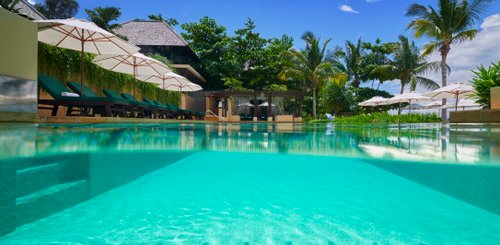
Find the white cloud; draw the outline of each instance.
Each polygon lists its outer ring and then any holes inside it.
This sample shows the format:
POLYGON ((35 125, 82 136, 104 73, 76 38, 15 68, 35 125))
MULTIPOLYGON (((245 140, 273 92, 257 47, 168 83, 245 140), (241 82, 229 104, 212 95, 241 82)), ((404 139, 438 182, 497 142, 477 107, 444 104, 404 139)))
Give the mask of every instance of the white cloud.
POLYGON ((35 0, 27 0, 29 3, 33 5, 36 4, 35 0))
MULTIPOLYGON (((475 39, 451 46, 452 48, 448 56, 448 65, 451 67, 452 71, 448 79, 448 83, 470 81, 473 75, 471 71, 476 69, 476 67, 481 65, 488 66, 492 63, 500 61, 500 14, 494 14, 484 19, 480 30, 475 39)), ((437 61, 441 59, 439 52, 431 55, 428 61, 437 61)), ((441 79, 439 74, 432 74, 428 76, 440 83, 441 79)))
POLYGON ((345 12, 358 14, 359 12, 353 9, 351 6, 347 5, 342 5, 338 8, 342 11, 345 12))

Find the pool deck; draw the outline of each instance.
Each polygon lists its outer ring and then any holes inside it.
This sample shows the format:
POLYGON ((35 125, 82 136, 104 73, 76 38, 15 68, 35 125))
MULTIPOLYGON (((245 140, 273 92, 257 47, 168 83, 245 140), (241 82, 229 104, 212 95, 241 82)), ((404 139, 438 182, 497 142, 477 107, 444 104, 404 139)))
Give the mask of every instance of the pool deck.
POLYGON ((129 118, 107 117, 59 117, 43 116, 39 116, 37 121, 40 123, 150 123, 154 124, 163 123, 182 123, 205 124, 210 124, 215 122, 201 120, 185 120, 163 119, 139 118, 129 118))

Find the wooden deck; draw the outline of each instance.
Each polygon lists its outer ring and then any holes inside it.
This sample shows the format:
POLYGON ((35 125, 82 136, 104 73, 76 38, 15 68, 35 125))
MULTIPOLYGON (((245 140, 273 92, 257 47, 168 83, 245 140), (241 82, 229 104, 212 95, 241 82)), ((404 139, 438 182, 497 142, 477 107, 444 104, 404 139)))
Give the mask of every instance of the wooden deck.
POLYGON ((61 124, 69 123, 67 124, 76 123, 136 123, 142 123, 140 124, 149 123, 155 124, 164 123, 181 123, 200 124, 215 123, 210 121, 200 120, 182 120, 162 119, 140 118, 129 118, 107 117, 62 117, 42 116, 38 116, 38 123, 63 123, 61 124))

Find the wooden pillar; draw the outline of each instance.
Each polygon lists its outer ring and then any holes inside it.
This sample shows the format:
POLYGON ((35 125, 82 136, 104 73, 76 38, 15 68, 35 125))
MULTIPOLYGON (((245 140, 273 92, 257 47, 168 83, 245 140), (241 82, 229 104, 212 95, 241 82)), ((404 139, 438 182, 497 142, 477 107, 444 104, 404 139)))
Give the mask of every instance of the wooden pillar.
POLYGON ((272 106, 273 100, 272 95, 269 95, 268 102, 267 115, 268 119, 270 117, 272 117, 272 106))
POLYGON ((228 97, 226 100, 227 104, 226 109, 227 110, 226 115, 228 117, 232 116, 232 102, 231 98, 228 97))

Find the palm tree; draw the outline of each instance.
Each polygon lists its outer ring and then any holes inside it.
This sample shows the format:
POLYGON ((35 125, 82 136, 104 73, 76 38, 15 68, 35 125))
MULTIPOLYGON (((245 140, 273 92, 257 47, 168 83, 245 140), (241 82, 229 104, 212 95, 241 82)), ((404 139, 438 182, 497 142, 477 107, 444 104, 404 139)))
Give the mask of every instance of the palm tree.
POLYGON ((391 64, 381 65, 372 70, 372 74, 390 80, 399 79, 401 83, 401 93, 404 93, 405 86, 410 85, 410 91, 415 91, 418 84, 428 89, 434 89, 439 88, 438 84, 432 80, 418 75, 431 71, 439 69, 439 63, 435 62, 427 63, 425 57, 420 54, 420 51, 413 41, 411 43, 406 36, 399 36, 399 42, 394 54, 394 60, 389 63, 391 64))
POLYGON ((301 51, 293 49, 289 50, 286 54, 292 61, 293 65, 284 69, 282 76, 286 79, 293 79, 310 83, 313 100, 313 104, 312 108, 313 118, 317 118, 316 108, 317 110, 317 94, 318 86, 325 82, 333 79, 337 75, 332 63, 325 60, 326 47, 332 39, 327 39, 321 46, 320 42, 320 38, 316 36, 311 32, 305 32, 302 36, 302 40, 306 41, 306 46, 305 50, 301 51))
POLYGON ((18 9, 17 4, 21 1, 19 0, 0 0, 0 6, 5 9, 12 12, 17 13, 19 13, 19 7, 18 9))
MULTIPOLYGON (((478 30, 473 28, 476 21, 480 19, 480 16, 484 9, 485 4, 492 0, 438 0, 438 4, 437 9, 432 6, 426 6, 415 3, 408 8, 406 16, 417 17, 409 23, 407 29, 412 29, 415 33, 416 38, 426 37, 434 40, 424 46, 423 54, 426 55, 433 53, 435 51, 439 51, 441 55, 441 61, 440 65, 442 80, 442 86, 447 86, 447 57, 451 49, 451 45, 459 43, 468 40, 472 40, 476 35, 478 30)), ((444 122, 446 119, 446 109, 442 109, 442 113, 444 122)), ((446 100, 443 100, 443 105, 446 104, 446 100)))
POLYGON ((366 71, 365 73, 366 63, 366 55, 360 38, 356 43, 350 41, 346 41, 345 50, 337 47, 335 52, 331 53, 328 60, 332 62, 337 70, 341 71, 347 74, 351 82, 351 86, 357 88, 359 87, 361 83, 367 80, 366 71))
POLYGON ((96 24, 98 26, 110 32, 113 32, 113 29, 120 27, 120 25, 115 23, 116 24, 112 24, 109 22, 115 21, 121 16, 120 8, 114 7, 96 7, 94 10, 86 9, 85 10, 90 20, 96 24))

